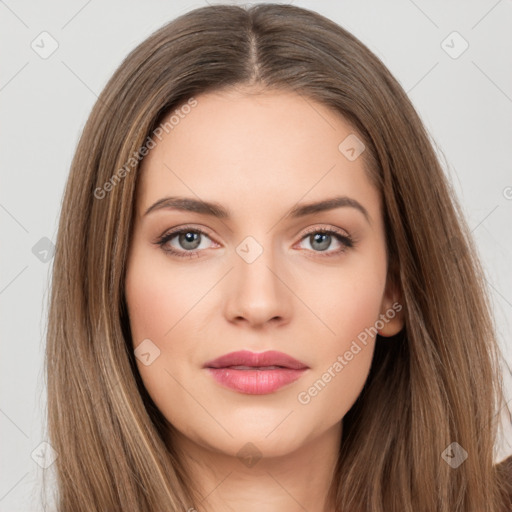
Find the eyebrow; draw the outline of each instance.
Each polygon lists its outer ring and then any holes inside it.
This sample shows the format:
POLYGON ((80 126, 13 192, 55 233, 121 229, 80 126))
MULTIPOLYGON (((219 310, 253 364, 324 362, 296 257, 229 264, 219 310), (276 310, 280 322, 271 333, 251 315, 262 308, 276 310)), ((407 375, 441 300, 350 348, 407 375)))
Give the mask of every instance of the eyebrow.
MULTIPOLYGON (((165 209, 170 209, 193 212, 212 216, 223 219, 229 219, 232 214, 219 203, 183 197, 166 197, 157 201, 153 204, 145 211, 144 216, 154 211, 165 209)), ((345 196, 338 196, 333 198, 311 203, 296 205, 286 214, 286 217, 297 218, 342 207, 351 207, 361 212, 369 224, 371 224, 371 218, 366 208, 355 199, 345 196)))

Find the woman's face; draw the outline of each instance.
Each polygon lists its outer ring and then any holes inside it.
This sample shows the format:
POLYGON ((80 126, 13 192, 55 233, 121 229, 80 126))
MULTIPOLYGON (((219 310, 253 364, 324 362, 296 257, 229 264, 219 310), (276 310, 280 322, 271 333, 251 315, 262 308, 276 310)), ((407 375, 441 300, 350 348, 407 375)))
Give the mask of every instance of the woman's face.
POLYGON ((234 456, 249 442, 267 456, 286 454, 337 426, 358 397, 368 375, 375 342, 375 326, 386 336, 397 333, 403 325, 391 288, 386 288, 387 265, 384 228, 379 195, 367 176, 357 136, 343 118, 321 104, 292 92, 265 92, 248 94, 234 90, 196 96, 194 106, 180 111, 144 159, 136 203, 136 217, 126 276, 126 297, 137 364, 146 389, 166 419, 193 444, 234 456), (253 353, 253 357, 218 362, 216 370, 204 366, 221 356, 238 351, 253 353), (298 368, 292 369, 289 360, 272 357, 258 359, 258 354, 275 350, 299 361, 298 368))

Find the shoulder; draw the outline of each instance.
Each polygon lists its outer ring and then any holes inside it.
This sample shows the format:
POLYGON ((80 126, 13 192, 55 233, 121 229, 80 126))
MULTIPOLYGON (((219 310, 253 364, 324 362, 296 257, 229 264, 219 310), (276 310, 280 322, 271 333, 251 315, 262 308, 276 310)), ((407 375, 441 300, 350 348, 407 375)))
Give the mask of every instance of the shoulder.
POLYGON ((507 497, 508 501, 506 501, 506 508, 504 508, 503 512, 508 512, 512 511, 512 454, 508 457, 495 465, 499 475, 501 475, 501 480, 506 483, 505 497, 507 497))

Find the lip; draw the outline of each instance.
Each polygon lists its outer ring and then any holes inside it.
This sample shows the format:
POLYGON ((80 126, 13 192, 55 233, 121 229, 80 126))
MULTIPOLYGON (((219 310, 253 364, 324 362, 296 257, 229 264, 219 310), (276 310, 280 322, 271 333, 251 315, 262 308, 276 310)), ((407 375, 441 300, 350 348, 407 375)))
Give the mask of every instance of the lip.
POLYGON ((271 393, 299 379, 309 367, 300 361, 284 353, 276 351, 269 351, 258 353, 244 350, 226 354, 205 364, 204 367, 217 382, 226 387, 242 393, 259 395, 271 393))

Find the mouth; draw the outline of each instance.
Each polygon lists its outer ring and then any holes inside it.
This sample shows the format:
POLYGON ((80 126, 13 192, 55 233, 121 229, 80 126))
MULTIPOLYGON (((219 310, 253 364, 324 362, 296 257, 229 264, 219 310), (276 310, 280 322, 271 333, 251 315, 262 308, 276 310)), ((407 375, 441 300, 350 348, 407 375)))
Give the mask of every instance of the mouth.
POLYGON ((271 393, 299 379, 309 367, 300 361, 284 353, 275 351, 269 351, 261 353, 255 353, 248 351, 240 351, 227 354, 209 362, 205 363, 204 367, 217 382, 223 386, 241 393, 259 395, 271 393))

